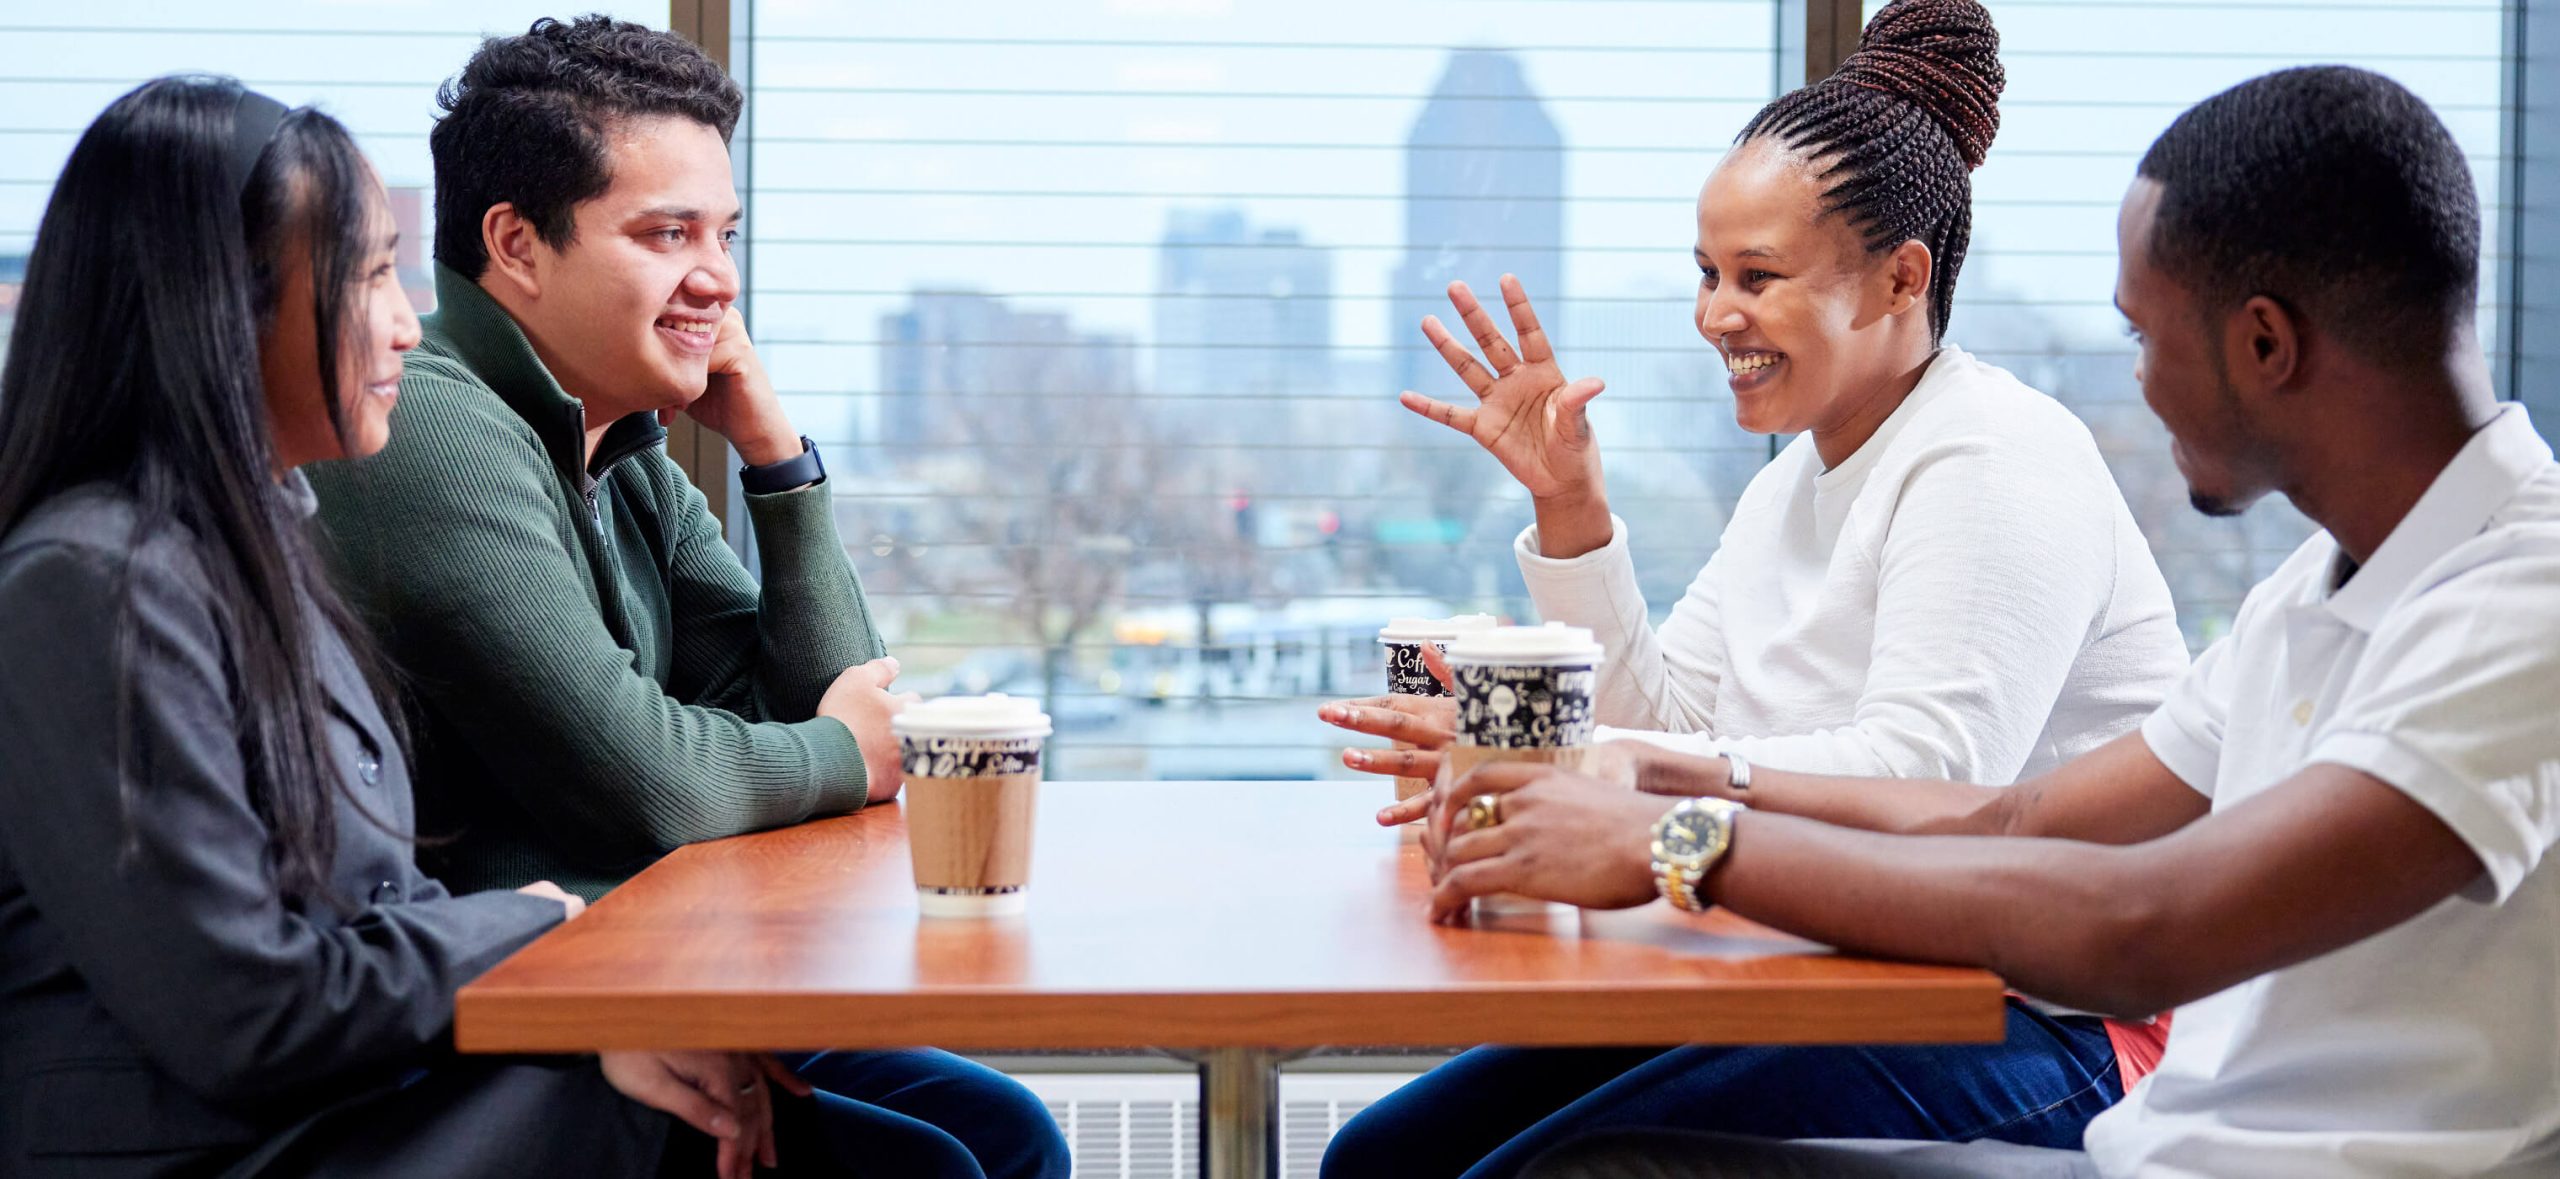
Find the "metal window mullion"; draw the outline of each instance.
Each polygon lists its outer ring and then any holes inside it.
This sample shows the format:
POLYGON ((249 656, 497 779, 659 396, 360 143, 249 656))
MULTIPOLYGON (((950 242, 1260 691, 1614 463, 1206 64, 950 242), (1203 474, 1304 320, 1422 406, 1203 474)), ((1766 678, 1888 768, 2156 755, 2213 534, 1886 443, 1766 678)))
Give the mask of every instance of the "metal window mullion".
MULTIPOLYGON (((748 532, 735 517, 743 511, 743 497, 734 493, 735 463, 726 439, 682 416, 669 428, 668 453, 705 497, 711 515, 722 523, 731 544, 747 556, 745 545, 748 532)), ((668 29, 694 42, 725 69, 731 68, 731 0, 669 0, 668 29)))
POLYGON ((2526 207, 2528 63, 2527 25, 2532 5, 2529 0, 2507 0, 2502 65, 2501 187, 2504 191, 2500 244, 2505 259, 2500 278, 2506 296, 2496 343, 2502 362, 2495 380, 2506 400, 2523 400, 2526 390, 2522 323, 2526 316, 2528 227, 2532 220, 2526 207))
POLYGON ((1778 0, 1775 7, 1777 49, 1774 93, 1783 93, 1829 75, 1856 49, 1863 26, 1863 7, 1859 0, 1778 0))

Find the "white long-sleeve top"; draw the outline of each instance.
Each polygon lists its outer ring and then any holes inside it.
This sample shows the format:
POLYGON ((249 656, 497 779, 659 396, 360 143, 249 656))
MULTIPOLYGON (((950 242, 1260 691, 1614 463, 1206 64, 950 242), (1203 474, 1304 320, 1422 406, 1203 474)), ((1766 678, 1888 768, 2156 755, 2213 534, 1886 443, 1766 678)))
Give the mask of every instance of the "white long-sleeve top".
POLYGON ((2038 774, 2141 725, 2189 663, 2166 584, 2086 426, 2063 405, 1951 346, 1935 357, 1914 390, 1863 446, 1836 468, 1824 471, 1810 435, 1799 436, 1748 484, 1714 554, 1657 633, 1651 626, 1620 519, 1605 547, 1569 560, 1542 556, 1534 525, 1515 544, 1527 585, 1543 617, 1591 628, 1607 648, 1596 703, 1602 739, 1634 736, 1693 754, 1729 749, 1757 764, 1807 772, 1948 779, 1998 785, 2038 774))

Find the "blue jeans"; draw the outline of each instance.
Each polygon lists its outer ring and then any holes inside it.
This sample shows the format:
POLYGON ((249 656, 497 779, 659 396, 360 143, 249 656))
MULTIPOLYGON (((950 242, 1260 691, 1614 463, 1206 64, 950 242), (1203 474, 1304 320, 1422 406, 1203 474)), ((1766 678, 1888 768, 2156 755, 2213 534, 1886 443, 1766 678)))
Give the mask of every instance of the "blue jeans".
POLYGON ((1359 1113, 1340 1130, 1323 1159, 1323 1179, 1508 1179, 1535 1157, 1571 1138, 1596 1131, 1667 1128, 1777 1138, 1871 1138, 1954 1141, 1988 1138, 2028 1145, 2078 1149, 2087 1121, 2122 1098, 2112 1045, 2097 1019, 2044 1016, 2012 1000, 2004 1044, 1968 1045, 1538 1049, 1487 1047, 1466 1052, 1359 1113))
MULTIPOLYGON (((775 1110, 778 1170, 766 1173, 798 1179, 826 1176, 857 1176, 884 1179, 1067 1179, 1070 1170, 1068 1144, 1044 1104, 1025 1087, 1000 1072, 949 1053, 931 1050, 783 1054, 783 1061, 820 1091, 807 1101, 779 1095, 775 1110)), ((660 1175, 697 1179, 711 1173, 711 1139, 678 1128, 660 1175)))

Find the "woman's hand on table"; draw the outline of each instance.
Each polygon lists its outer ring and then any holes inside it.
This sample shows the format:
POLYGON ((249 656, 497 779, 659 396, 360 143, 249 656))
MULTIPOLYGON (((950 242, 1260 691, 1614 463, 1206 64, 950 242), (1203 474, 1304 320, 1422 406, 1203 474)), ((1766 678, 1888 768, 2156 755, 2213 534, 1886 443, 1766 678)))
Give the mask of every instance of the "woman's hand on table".
MULTIPOLYGON (((1358 771, 1401 777, 1431 779, 1438 771, 1444 750, 1455 738, 1456 714, 1454 698, 1391 694, 1328 703, 1318 708, 1319 719, 1343 729, 1414 745, 1411 750, 1344 749, 1344 766, 1358 771)), ((1438 646, 1426 642, 1420 646, 1423 663, 1446 692, 1454 692, 1454 679, 1438 646)), ((1382 811, 1381 825, 1395 825, 1411 818, 1390 822, 1382 811)))
POLYGON ((1349 768, 1364 772, 1404 777, 1429 778, 1437 773, 1445 749, 1454 741, 1456 720, 1455 702, 1452 698, 1403 695, 1383 695, 1327 703, 1318 709, 1318 718, 1341 729, 1416 746, 1412 750, 1352 748, 1343 750, 1343 763, 1349 768))
POLYGON ((566 911, 566 919, 573 919, 582 914, 586 904, 583 898, 567 892, 552 881, 542 880, 517 888, 518 893, 553 901, 562 905, 566 911))

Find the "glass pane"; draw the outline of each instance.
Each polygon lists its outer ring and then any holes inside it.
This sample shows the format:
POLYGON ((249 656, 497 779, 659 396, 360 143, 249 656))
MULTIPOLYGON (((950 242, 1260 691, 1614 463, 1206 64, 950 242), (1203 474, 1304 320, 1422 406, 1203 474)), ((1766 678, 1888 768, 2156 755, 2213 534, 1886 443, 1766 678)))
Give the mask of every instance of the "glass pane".
POLYGON ((2494 347, 2502 307, 2501 101, 2502 12, 2499 4, 2457 0, 2316 0, 2000 0, 1993 8, 2009 78, 1999 138, 1976 178, 1976 223, 1948 338, 2069 404, 2094 430, 2169 581, 2190 643, 2198 649, 2224 631, 2244 594, 2312 531, 2311 524, 2274 495, 2238 520, 2210 521, 2190 509, 2163 431, 2142 403, 2132 373, 2133 350, 2112 307, 2115 211, 2142 152, 2182 109, 2248 77, 2294 65, 2346 62, 2401 80, 2434 106, 2470 155, 2485 206, 2481 338, 2494 347))
POLYGON ((425 262, 432 215, 432 173, 427 145, 438 84, 458 72, 483 35, 520 33, 539 17, 598 11, 663 28, 669 19, 666 3, 606 3, 568 9, 544 0, 449 0, 443 3, 351 4, 321 0, 174 7, 141 0, 98 0, 75 5, 15 5, 0 21, 0 36, 10 46, 8 72, 0 77, 0 186, 0 349, 4 347, 26 256, 56 175, 80 133, 108 103, 145 80, 174 72, 230 74, 290 105, 318 103, 348 125, 386 182, 401 226, 403 283, 423 312, 433 304, 425 262))
POLYGON ((1228 3, 1223 0, 1000 0, 963 6, 765 2, 752 5, 743 42, 751 51, 749 307, 760 348, 802 427, 829 446, 844 531, 915 688, 1044 694, 1059 723, 1056 772, 1085 777, 1299 777, 1340 772, 1312 701, 1382 688, 1374 631, 1390 615, 1472 609, 1529 615, 1509 545, 1530 514, 1515 484, 1475 445, 1396 406, 1399 388, 1465 398, 1414 327, 1453 278, 1490 293, 1504 271, 1521 274, 1570 372, 1610 380, 1595 410, 1615 505, 1630 519, 1650 597, 1668 605, 1706 560, 1732 499, 1770 450, 1734 427, 1722 369, 1692 326, 1694 193, 1725 144, 1772 91, 1775 22, 1771 3, 1635 0, 1228 3))

